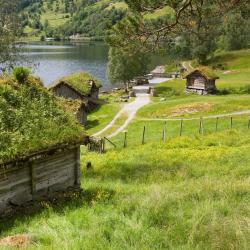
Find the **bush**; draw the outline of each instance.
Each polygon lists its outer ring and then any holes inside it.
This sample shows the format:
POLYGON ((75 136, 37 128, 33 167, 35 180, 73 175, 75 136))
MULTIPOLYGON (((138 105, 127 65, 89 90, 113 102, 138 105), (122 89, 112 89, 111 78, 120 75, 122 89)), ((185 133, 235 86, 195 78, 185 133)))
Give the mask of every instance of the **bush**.
POLYGON ((246 86, 240 88, 240 91, 245 94, 250 94, 250 85, 246 85, 246 86))
POLYGON ((16 67, 16 69, 15 67, 13 71, 13 75, 15 79, 15 81, 16 79, 18 83, 23 84, 27 79, 29 76, 31 72, 30 69, 23 67, 16 67))

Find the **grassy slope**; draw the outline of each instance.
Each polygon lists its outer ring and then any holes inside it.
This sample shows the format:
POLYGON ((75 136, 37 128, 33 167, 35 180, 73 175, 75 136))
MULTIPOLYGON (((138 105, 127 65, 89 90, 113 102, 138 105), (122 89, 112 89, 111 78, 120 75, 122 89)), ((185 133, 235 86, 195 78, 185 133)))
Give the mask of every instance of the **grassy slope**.
POLYGON ((110 104, 105 104, 101 106, 96 110, 90 114, 88 116, 88 124, 86 129, 89 135, 94 134, 94 133, 99 131, 105 127, 114 117, 119 111, 120 110, 120 106, 117 106, 119 105, 112 103, 108 103, 110 104))
MULTIPOLYGON (((202 116, 208 116, 220 114, 226 114, 244 110, 250 110, 250 98, 249 94, 200 96, 185 93, 185 80, 175 80, 160 84, 156 88, 159 97, 153 97, 151 103, 139 111, 137 115, 137 119, 132 122, 128 128, 128 144, 141 144, 143 127, 146 126, 146 141, 160 141, 163 137, 163 130, 165 126, 164 121, 147 121, 147 119, 158 118, 198 118, 202 116), (164 97, 164 102, 160 99, 164 97)), ((225 88, 238 92, 240 87, 248 86, 248 77, 246 75, 250 67, 250 50, 227 53, 222 55, 212 62, 217 64, 221 64, 225 65, 227 69, 216 72, 220 75, 220 79, 217 83, 217 88, 221 90, 225 88), (235 77, 233 72, 236 68, 239 72, 235 81, 231 80, 235 77), (231 73, 224 75, 223 71, 230 71, 231 73), (232 54, 234 58, 232 61, 232 54)), ((193 120, 191 121, 184 121, 182 135, 191 136, 194 138, 199 134, 199 120, 193 120)), ((233 116, 233 127, 246 133, 248 128, 249 115, 233 116)), ((167 121, 167 137, 178 137, 180 133, 180 121, 167 121)), ((209 134, 214 133, 216 128, 216 119, 213 118, 204 120, 204 133, 209 134)), ((222 131, 230 128, 230 117, 219 118, 218 131, 222 131)), ((113 139, 119 148, 123 146, 124 134, 120 134, 113 139)))
POLYGON ((223 53, 217 56, 214 60, 210 62, 211 65, 220 64, 222 64, 225 68, 225 70, 219 72, 220 79, 218 82, 220 88, 238 88, 246 85, 250 85, 250 50, 241 50, 243 51, 238 51, 227 53, 223 53), (228 73, 224 72, 228 70, 228 73))
MULTIPOLYGON (((136 120, 129 128, 129 148, 122 150, 112 150, 103 155, 99 155, 94 153, 88 154, 83 149, 82 156, 82 181, 85 192, 82 199, 76 199, 63 206, 53 208, 48 205, 46 210, 33 216, 21 217, 5 223, 0 223, 0 230, 2 236, 20 233, 30 233, 35 239, 30 249, 60 248, 65 249, 200 249, 248 249, 249 239, 250 218, 249 214, 250 194, 249 170, 250 162, 250 133, 247 129, 247 122, 246 117, 239 117, 234 126, 238 126, 236 130, 224 130, 230 126, 228 118, 220 126, 218 133, 214 133, 214 121, 205 125, 205 136, 198 136, 198 121, 187 127, 184 123, 185 129, 183 138, 168 138, 166 143, 160 142, 162 134, 163 123, 155 122, 151 131, 146 130, 146 145, 139 146, 141 135, 134 131, 140 131, 145 122, 136 120), (84 167, 87 161, 92 161, 93 169, 87 172, 84 167), (130 142, 136 139, 139 145, 133 147, 130 142), (150 133, 154 139, 154 143, 149 142, 150 133), (196 131, 196 135, 190 136, 191 131, 196 131)), ((184 104, 192 104, 196 102, 216 102, 216 109, 204 111, 189 116, 213 113, 218 111, 226 112, 236 110, 240 104, 244 109, 249 107, 249 95, 234 95, 203 97, 183 94, 184 83, 179 81, 161 84, 158 90, 163 96, 169 96, 167 102, 171 108, 184 104), (172 94, 164 87, 171 88, 172 94)), ((150 114, 153 110, 157 110, 161 113, 168 105, 159 104, 159 98, 153 98, 153 104, 154 108, 150 105, 142 110, 137 118, 142 117, 150 114)), ((178 136, 179 122, 172 126, 168 127, 168 132, 178 136)), ((122 143, 123 134, 114 139, 122 143)))
POLYGON ((156 10, 156 11, 152 13, 153 12, 145 13, 144 18, 148 20, 150 19, 153 20, 151 19, 156 19, 171 15, 173 14, 173 10, 169 7, 164 7, 164 8, 156 10))
MULTIPOLYGON (((69 19, 70 18, 66 18, 67 15, 70 16, 70 14, 63 11, 64 9, 61 0, 60 2, 59 9, 56 13, 55 9, 56 7, 56 2, 53 3, 53 11, 48 8, 48 3, 49 2, 45 1, 43 3, 43 7, 45 11, 44 13, 43 11, 40 19, 42 24, 44 24, 47 19, 50 26, 51 27, 55 29, 65 24, 69 19)), ((38 30, 35 30, 27 26, 26 28, 25 26, 24 33, 28 36, 23 40, 31 41, 35 41, 40 40, 42 34, 43 35, 44 35, 43 32, 39 32, 38 30)))
MULTIPOLYGON (((178 116, 181 117, 185 117, 228 113, 237 111, 250 109, 250 100, 249 95, 245 94, 239 95, 224 95, 206 96, 206 97, 195 95, 185 94, 185 80, 174 80, 158 85, 156 89, 159 96, 158 98, 153 98, 153 103, 142 109, 139 113, 139 117, 154 118, 178 116), (160 98, 166 97, 166 101, 160 103, 160 98), (190 111, 192 113, 184 112, 186 111, 190 111)), ((216 71, 220 78, 216 83, 218 90, 228 89, 233 93, 240 93, 241 89, 246 89, 250 84, 250 50, 246 50, 244 51, 240 51, 221 54, 212 63, 216 65, 221 64, 225 67, 225 70, 216 71)))
POLYGON ((186 138, 169 140, 166 144, 161 143, 149 144, 124 150, 111 151, 104 155, 82 153, 82 183, 85 190, 83 198, 74 200, 63 206, 51 208, 47 203, 45 211, 32 216, 21 217, 11 221, 0 223, 1 236, 23 233, 29 233, 35 240, 28 249, 49 249, 53 248, 72 249, 204 249, 247 249, 249 245, 249 228, 250 224, 249 211, 250 194, 249 171, 250 157, 249 152, 250 135, 242 134, 234 131, 195 139, 186 138), (87 160, 92 162, 93 170, 87 172, 84 167, 87 160))
MULTIPOLYGON (((119 111, 123 105, 120 103, 118 101, 122 95, 127 94, 123 92, 125 91, 116 91, 118 92, 114 92, 111 94, 104 94, 100 97, 107 103, 103 105, 102 105, 97 109, 92 112, 88 115, 88 124, 86 129, 89 135, 90 134, 91 135, 103 129, 108 123, 112 121, 112 120, 119 111)), ((118 126, 124 119, 120 121, 119 119, 115 125, 118 126)))
MULTIPOLYGON (((49 9, 48 6, 48 1, 45 0, 43 3, 43 9, 45 10, 42 14, 40 18, 41 23, 44 24, 47 19, 49 24, 49 25, 52 29, 56 29, 62 26, 72 18, 70 14, 65 12, 64 3, 61 2, 63 1, 59 1, 59 8, 56 12, 56 1, 54 1, 53 6, 53 10, 49 9)), ((127 8, 127 4, 123 2, 118 2, 115 0, 114 1, 110 0, 101 0, 97 2, 90 5, 84 8, 87 10, 91 13, 97 11, 97 9, 104 5, 105 5, 109 6, 105 9, 110 10, 113 8, 121 10, 126 10, 127 8)), ((27 35, 21 40, 28 41, 35 41, 40 40, 41 36, 44 35, 44 32, 31 28, 28 25, 24 30, 25 35, 27 35)), ((77 6, 81 6, 82 2, 82 0, 77 0, 79 1, 75 1, 77 6)), ((77 11, 76 9, 74 14, 77 14, 78 9, 77 11)))

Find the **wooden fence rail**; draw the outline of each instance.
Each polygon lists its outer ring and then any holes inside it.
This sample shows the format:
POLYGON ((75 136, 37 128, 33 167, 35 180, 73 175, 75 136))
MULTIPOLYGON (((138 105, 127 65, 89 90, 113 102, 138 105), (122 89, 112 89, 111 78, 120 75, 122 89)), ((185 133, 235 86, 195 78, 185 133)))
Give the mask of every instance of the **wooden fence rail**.
MULTIPOLYGON (((202 136, 209 131, 209 133, 213 131, 218 132, 220 127, 222 129, 226 127, 231 130, 237 128, 237 122, 233 118, 233 116, 219 117, 221 116, 216 116, 212 119, 215 119, 215 123, 213 126, 213 121, 208 124, 203 117, 197 119, 193 119, 193 121, 197 120, 199 121, 198 126, 198 135, 202 136), (223 118, 226 118, 222 121, 222 120, 223 118), (215 128, 212 127, 215 125, 215 128), (228 120, 229 117, 229 122, 228 120)), ((156 141, 158 137, 162 142, 167 142, 167 138, 171 136, 171 128, 170 124, 164 121, 162 129, 159 130, 159 137, 152 135, 152 129, 150 133, 150 131, 146 125, 142 127, 141 142, 139 137, 139 139, 138 143, 140 143, 143 145, 148 141, 156 141)), ((100 140, 100 153, 105 153, 105 141, 107 141, 113 148, 117 148, 118 146, 117 142, 114 142, 115 140, 105 137, 100 140)), ((187 122, 192 120, 184 119, 178 119, 170 121, 179 121, 179 125, 175 126, 178 131, 180 137, 182 137, 184 133, 188 126, 184 126, 187 122)), ((134 136, 129 141, 129 132, 124 130, 124 136, 122 139, 123 148, 127 148, 128 144, 133 145, 133 142, 138 139, 138 137, 134 136)), ((247 117, 247 123, 245 128, 250 132, 250 117, 247 117)))

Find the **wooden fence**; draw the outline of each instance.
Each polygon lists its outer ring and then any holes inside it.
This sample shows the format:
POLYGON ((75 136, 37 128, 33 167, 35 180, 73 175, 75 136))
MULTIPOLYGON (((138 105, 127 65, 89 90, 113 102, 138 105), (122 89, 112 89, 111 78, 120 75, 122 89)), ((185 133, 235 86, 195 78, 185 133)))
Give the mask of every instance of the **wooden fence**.
POLYGON ((202 136, 208 134, 215 133, 227 130, 233 130, 244 129, 244 131, 250 131, 250 117, 244 117, 240 122, 236 121, 238 116, 213 116, 212 118, 208 117, 189 118, 177 119, 169 119, 158 121, 154 121, 158 123, 158 128, 153 130, 151 122, 155 120, 148 120, 149 124, 145 120, 142 124, 141 129, 132 129, 119 134, 116 138, 109 139, 105 137, 101 139, 102 143, 101 150, 97 150, 102 153, 103 153, 107 150, 114 148, 126 148, 133 145, 142 145, 150 141, 161 141, 166 142, 171 137, 178 137, 196 135, 202 136), (195 122, 193 127, 193 131, 187 133, 188 122, 192 122, 191 121, 195 122), (170 135, 171 126, 171 122, 175 122, 175 131, 174 135, 170 135), (210 120, 209 125, 207 120, 210 120))

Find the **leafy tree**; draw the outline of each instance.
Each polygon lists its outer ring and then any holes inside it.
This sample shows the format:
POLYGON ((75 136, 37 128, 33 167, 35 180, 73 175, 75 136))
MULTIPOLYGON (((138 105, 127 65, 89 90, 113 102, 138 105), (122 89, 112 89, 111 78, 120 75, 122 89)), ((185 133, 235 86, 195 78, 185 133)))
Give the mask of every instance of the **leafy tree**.
POLYGON ((205 62, 209 54, 213 53, 216 48, 215 45, 215 41, 217 33, 217 29, 223 17, 227 13, 233 9, 237 9, 245 5, 249 4, 247 0, 229 0, 225 1, 217 0, 165 0, 161 1, 155 0, 126 0, 130 8, 127 17, 120 22, 117 26, 113 28, 113 34, 109 37, 108 41, 112 46, 122 48, 131 46, 131 44, 136 43, 149 50, 156 49, 166 42, 172 41, 176 37, 181 36, 186 33, 188 34, 191 41, 191 54, 201 62, 205 62), (158 10, 168 7, 170 9, 171 15, 167 18, 159 20, 161 21, 148 23, 145 17, 145 13, 154 13, 158 10))
POLYGON ((241 13, 231 13, 231 14, 225 17, 224 26, 225 35, 224 36, 225 46, 227 50, 236 50, 245 48, 248 46, 248 42, 250 37, 249 32, 250 34, 250 22, 242 17, 241 13))
POLYGON ((135 52, 129 51, 131 52, 124 51, 120 49, 114 48, 111 47, 109 52, 108 75, 109 79, 111 83, 117 83, 122 82, 125 86, 127 89, 129 81, 133 79, 137 76, 143 75, 147 73, 148 66, 149 62, 149 57, 146 53, 137 51, 135 52))
POLYGON ((20 27, 18 17, 18 4, 17 0, 8 1, 4 0, 0 0, 0 55, 0 65, 2 70, 10 67, 16 62, 20 55, 19 52, 20 47, 15 45, 16 39, 19 34, 20 36, 20 27))

